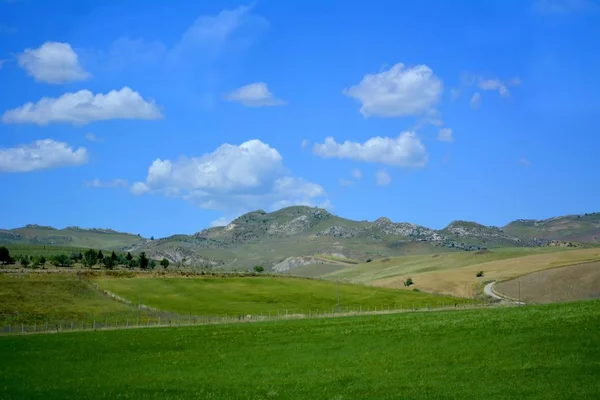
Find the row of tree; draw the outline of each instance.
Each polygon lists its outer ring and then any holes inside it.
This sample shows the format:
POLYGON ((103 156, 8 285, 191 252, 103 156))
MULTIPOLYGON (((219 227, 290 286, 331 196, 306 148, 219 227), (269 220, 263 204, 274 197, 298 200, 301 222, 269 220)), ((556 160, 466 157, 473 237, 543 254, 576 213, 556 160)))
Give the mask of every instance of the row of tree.
MULTIPOLYGON (((106 255, 100 250, 89 249, 83 253, 79 252, 75 252, 70 255, 62 254, 51 256, 47 258, 43 255, 37 256, 20 255, 13 258, 6 247, 0 247, 0 264, 14 264, 18 262, 24 267, 32 266, 36 267, 43 266, 48 262, 59 267, 69 267, 77 263, 89 268, 99 265, 110 270, 118 266, 125 266, 129 268, 152 269, 156 268, 157 264, 156 260, 148 258, 144 251, 135 257, 129 252, 126 254, 118 254, 113 251, 110 255, 106 255)), ((170 263, 165 257, 160 261, 160 265, 166 270, 170 263)))

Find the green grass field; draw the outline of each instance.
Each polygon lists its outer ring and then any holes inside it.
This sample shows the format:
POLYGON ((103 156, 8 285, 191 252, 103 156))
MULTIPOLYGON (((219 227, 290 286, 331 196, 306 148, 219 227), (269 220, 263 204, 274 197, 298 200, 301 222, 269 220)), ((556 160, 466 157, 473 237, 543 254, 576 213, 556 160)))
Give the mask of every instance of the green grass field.
POLYGON ((74 253, 83 253, 89 248, 83 248, 62 246, 40 245, 5 244, 4 246, 9 250, 11 257, 15 258, 15 257, 23 255, 32 256, 43 256, 47 257, 62 254, 70 255, 74 253))
MULTIPOLYGON (((154 278, 109 278, 95 279, 99 286, 133 302, 137 302, 141 297, 141 303, 157 309, 187 314, 204 315, 238 315, 285 312, 294 313, 308 313, 308 310, 326 312, 337 306, 338 296, 338 287, 335 282, 296 278, 260 277, 204 278, 180 278, 176 277, 154 278)), ((339 288, 342 309, 375 308, 400 306, 407 307, 424 307, 428 304, 432 307, 443 304, 465 303, 467 300, 421 293, 340 283, 339 288)))
POLYGON ((143 398, 150 399, 490 399, 598 399, 600 393, 600 301, 590 301, 514 308, 421 313, 178 328, 166 328, 0 337, 0 398, 21 399, 143 398))
POLYGON ((50 325, 62 322, 85 322, 90 324, 95 320, 100 321, 106 319, 123 321, 127 318, 133 318, 139 314, 136 308, 116 301, 105 296, 93 289, 88 282, 79 280, 75 274, 52 274, 0 275, 0 325, 4 326, 20 324, 49 323, 50 325))

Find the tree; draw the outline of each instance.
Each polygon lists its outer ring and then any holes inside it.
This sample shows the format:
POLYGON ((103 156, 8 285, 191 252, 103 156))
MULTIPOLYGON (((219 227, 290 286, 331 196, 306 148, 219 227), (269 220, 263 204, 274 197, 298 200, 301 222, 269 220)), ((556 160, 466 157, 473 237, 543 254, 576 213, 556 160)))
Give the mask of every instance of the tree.
POLYGON ((133 257, 129 251, 126 256, 126 260, 129 261, 130 261, 134 258, 133 257))
POLYGON ((83 258, 83 264, 88 267, 91 267, 95 265, 98 261, 98 253, 93 249, 89 249, 84 253, 83 258))
POLYGON ((139 266, 139 260, 136 258, 132 258, 128 263, 129 267, 131 268, 135 268, 139 266))
POLYGON ((43 255, 41 257, 40 255, 39 261, 40 265, 44 266, 47 260, 43 255))
POLYGON ((20 263, 22 267, 26 267, 28 266, 30 262, 29 261, 29 257, 26 255, 22 256, 21 255, 20 263))
POLYGON ((7 264, 11 262, 10 254, 8 249, 6 247, 2 246, 1 248, 0 246, 0 263, 4 264, 6 263, 7 264))
POLYGON ((107 270, 112 270, 114 267, 114 262, 112 258, 113 257, 104 257, 102 261, 107 270))
POLYGON ((98 253, 98 260, 102 261, 104 258, 104 256, 101 250, 98 253))
POLYGON ((146 255, 145 252, 141 252, 138 257, 139 257, 139 265, 141 269, 146 269, 148 268, 149 260, 146 255))
POLYGON ((254 267, 254 271, 258 273, 260 273, 264 271, 264 267, 262 266, 258 266, 258 265, 254 267))
POLYGON ((152 242, 154 240, 154 236, 151 236, 150 239, 152 242))
POLYGON ((60 254, 55 256, 54 256, 51 262, 54 265, 62 267, 70 267, 72 262, 70 257, 65 254, 60 254))
POLYGON ((117 256, 115 252, 113 250, 112 253, 110 257, 114 264, 117 260, 117 256))
POLYGON ((161 266, 166 270, 168 268, 169 264, 169 260, 165 258, 163 258, 160 263, 161 266))
POLYGON ((156 265, 156 261, 153 259, 151 259, 148 264, 149 268, 153 270, 155 269, 156 265))

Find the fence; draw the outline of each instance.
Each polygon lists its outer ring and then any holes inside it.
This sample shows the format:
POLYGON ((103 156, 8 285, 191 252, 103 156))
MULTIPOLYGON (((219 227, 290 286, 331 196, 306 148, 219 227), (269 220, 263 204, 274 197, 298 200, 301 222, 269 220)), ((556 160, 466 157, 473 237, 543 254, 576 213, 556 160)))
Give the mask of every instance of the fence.
POLYGON ((198 315, 147 311, 134 316, 130 313, 123 315, 116 314, 104 315, 77 320, 67 320, 29 323, 17 323, 5 324, 0 327, 0 335, 70 332, 126 329, 156 327, 175 327, 254 322, 265 321, 276 321, 298 319, 310 319, 400 313, 449 310, 483 308, 493 306, 493 303, 475 300, 469 303, 449 303, 398 305, 367 306, 336 306, 326 309, 289 309, 252 314, 198 315))

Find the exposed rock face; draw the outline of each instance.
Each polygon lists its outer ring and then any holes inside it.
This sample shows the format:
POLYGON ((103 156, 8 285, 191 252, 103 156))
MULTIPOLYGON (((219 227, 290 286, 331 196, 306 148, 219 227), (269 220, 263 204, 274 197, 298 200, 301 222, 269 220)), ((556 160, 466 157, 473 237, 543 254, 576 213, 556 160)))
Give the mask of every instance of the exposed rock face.
POLYGON ((224 262, 220 260, 216 260, 200 256, 193 251, 189 249, 179 247, 174 249, 156 249, 148 252, 148 257, 158 260, 165 258, 174 264, 191 265, 200 267, 211 268, 220 266, 224 264, 224 262))
POLYGON ((458 237, 468 237, 480 239, 498 239, 506 241, 512 241, 516 243, 522 241, 518 238, 505 234, 503 230, 497 227, 489 226, 485 226, 471 222, 461 221, 453 221, 446 229, 446 231, 458 237))
POLYGON ((311 257, 306 257, 289 257, 273 266, 272 270, 279 273, 288 271, 294 268, 306 265, 317 264, 324 264, 325 262, 321 260, 311 257))
POLYGON ((349 228, 335 225, 323 231, 316 234, 318 236, 329 236, 341 238, 351 238, 359 236, 360 234, 364 232, 359 229, 353 228, 349 228))
POLYGON ((407 223, 394 223, 387 218, 383 217, 375 220, 375 226, 384 234, 389 235, 404 236, 416 240, 429 241, 436 242, 443 241, 445 237, 433 230, 419 225, 407 223))
POLYGON ((282 223, 273 223, 268 226, 267 230, 267 234, 273 236, 291 236, 296 235, 304 231, 309 228, 311 224, 310 217, 307 215, 302 215, 295 218, 290 221, 282 223))

